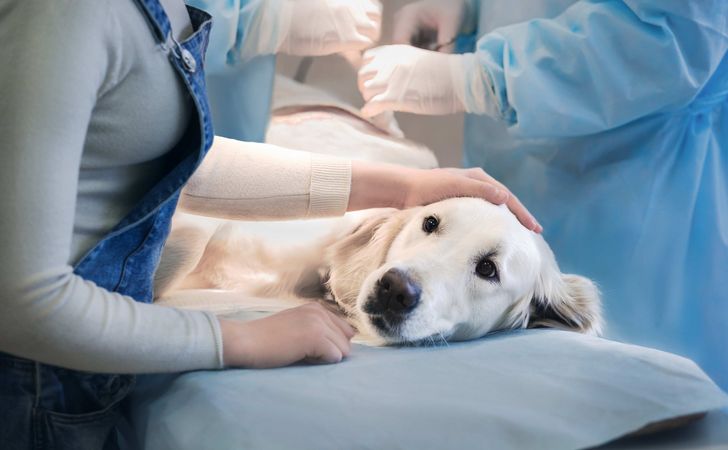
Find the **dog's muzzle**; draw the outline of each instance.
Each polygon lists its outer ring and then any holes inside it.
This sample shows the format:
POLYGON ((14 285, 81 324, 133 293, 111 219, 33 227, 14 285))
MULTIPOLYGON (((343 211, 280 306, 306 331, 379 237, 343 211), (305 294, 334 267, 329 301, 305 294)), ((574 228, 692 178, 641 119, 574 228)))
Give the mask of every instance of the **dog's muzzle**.
POLYGON ((407 314, 416 308, 420 301, 421 291, 420 285, 402 271, 397 269, 390 269, 376 282, 374 290, 362 308, 364 312, 371 316, 372 324, 380 330, 389 332, 403 321, 407 314))

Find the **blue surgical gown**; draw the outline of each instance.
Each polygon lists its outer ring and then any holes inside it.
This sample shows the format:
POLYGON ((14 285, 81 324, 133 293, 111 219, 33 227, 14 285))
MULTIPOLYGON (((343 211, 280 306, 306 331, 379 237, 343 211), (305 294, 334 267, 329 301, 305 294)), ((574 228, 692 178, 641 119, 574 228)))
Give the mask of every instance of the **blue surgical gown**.
POLYGON ((471 115, 466 118, 464 165, 480 166, 507 185, 538 218, 564 272, 579 273, 596 280, 603 294, 608 337, 651 346, 685 355, 696 361, 724 389, 728 389, 728 56, 728 0, 536 1, 487 0, 477 3, 479 22, 475 52, 492 82, 493 99, 499 106, 498 118, 471 115))
POLYGON ((206 11, 214 17, 205 63, 207 89, 215 134, 244 141, 263 142, 269 121, 276 62, 275 55, 245 55, 241 54, 246 39, 250 38, 251 21, 255 15, 255 9, 261 2, 257 0, 185 0, 187 4, 206 11))

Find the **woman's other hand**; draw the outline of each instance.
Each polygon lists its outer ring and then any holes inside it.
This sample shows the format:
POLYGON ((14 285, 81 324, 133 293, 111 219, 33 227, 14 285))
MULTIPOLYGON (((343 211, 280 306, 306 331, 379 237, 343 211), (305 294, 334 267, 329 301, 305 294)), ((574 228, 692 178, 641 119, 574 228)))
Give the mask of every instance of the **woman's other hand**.
POLYGON ((246 322, 220 319, 223 343, 223 358, 225 366, 234 367, 256 368, 260 369, 286 366, 301 361, 314 364, 339 362, 350 353, 350 340, 356 331, 344 320, 316 303, 310 303, 298 307, 286 310, 265 318, 246 322))

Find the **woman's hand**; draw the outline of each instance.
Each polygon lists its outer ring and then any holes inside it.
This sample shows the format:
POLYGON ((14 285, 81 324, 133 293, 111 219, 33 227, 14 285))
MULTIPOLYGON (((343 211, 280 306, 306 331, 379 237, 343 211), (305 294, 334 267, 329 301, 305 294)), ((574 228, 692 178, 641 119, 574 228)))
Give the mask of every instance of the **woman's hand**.
POLYGON ((285 366, 301 361, 312 363, 338 363, 350 353, 350 340, 356 332, 346 321, 327 310, 318 303, 310 303, 298 307, 286 310, 262 319, 245 322, 221 319, 220 323, 223 342, 223 357, 225 366, 253 368, 269 368, 285 366))
POLYGON ((348 211, 379 207, 404 208, 423 205, 454 197, 478 197, 497 205, 506 204, 523 225, 530 230, 540 233, 543 229, 524 206, 505 186, 479 168, 464 169, 450 168, 423 170, 391 165, 353 161, 351 189, 348 211))
POLYGON ((514 194, 509 191, 507 187, 488 174, 482 169, 478 167, 476 168, 461 169, 459 168, 449 168, 441 169, 449 172, 454 175, 460 177, 464 177, 490 185, 506 193, 506 199, 502 202, 492 202, 496 204, 501 204, 505 203, 509 209, 525 227, 537 233, 541 233, 544 229, 514 194))

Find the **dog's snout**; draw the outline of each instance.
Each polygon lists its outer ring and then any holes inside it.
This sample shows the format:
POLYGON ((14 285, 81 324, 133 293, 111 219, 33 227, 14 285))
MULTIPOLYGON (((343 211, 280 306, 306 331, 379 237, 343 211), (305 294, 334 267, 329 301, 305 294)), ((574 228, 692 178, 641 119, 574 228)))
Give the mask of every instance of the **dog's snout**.
POLYGON ((371 305, 372 313, 382 313, 386 312, 405 313, 414 309, 420 301, 421 291, 420 286, 405 273, 396 269, 390 269, 381 278, 378 282, 376 289, 376 301, 371 305))

